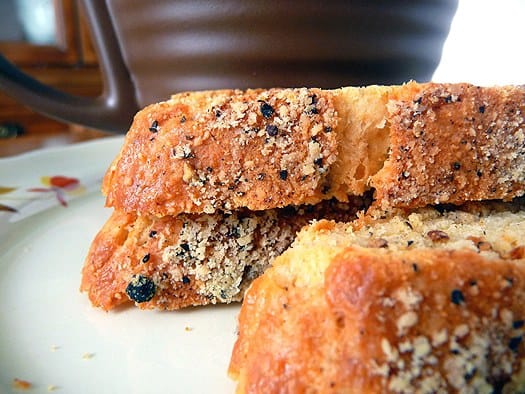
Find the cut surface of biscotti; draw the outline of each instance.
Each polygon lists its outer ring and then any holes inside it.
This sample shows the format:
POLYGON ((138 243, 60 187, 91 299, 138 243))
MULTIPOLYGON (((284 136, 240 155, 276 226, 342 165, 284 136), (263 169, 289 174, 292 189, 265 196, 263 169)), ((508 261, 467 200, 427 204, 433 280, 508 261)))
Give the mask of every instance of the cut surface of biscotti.
POLYGON ((133 303, 142 308, 171 310, 191 306, 240 301, 247 286, 270 265, 271 261, 290 245, 298 231, 311 220, 325 217, 346 221, 354 219, 358 210, 363 208, 364 199, 355 197, 351 203, 341 203, 333 200, 312 206, 289 207, 261 212, 240 211, 230 214, 213 214, 166 216, 161 218, 115 211, 94 239, 84 264, 82 275, 81 290, 86 292, 93 305, 108 310, 120 305, 133 303))
POLYGON ((275 260, 273 266, 252 283, 246 294, 239 317, 239 335, 233 350, 229 373, 238 382, 237 393, 317 392, 402 393, 458 392, 463 393, 522 392, 525 388, 525 349, 522 339, 525 332, 525 214, 519 205, 511 207, 488 209, 469 208, 465 211, 442 212, 432 209, 424 209, 373 225, 354 226, 324 221, 318 222, 301 231, 292 247, 275 260))
POLYGON ((210 213, 240 209, 262 210, 290 205, 311 204, 334 197, 344 201, 348 195, 359 195, 372 186, 377 190, 377 203, 384 207, 417 207, 438 203, 461 203, 472 200, 507 199, 522 195, 525 189, 525 149, 524 138, 525 88, 517 86, 479 87, 466 84, 410 83, 400 86, 350 87, 332 90, 311 89, 229 90, 175 94, 170 100, 149 106, 136 115, 121 151, 108 170, 103 185, 107 205, 122 211, 162 216, 183 213, 210 213))

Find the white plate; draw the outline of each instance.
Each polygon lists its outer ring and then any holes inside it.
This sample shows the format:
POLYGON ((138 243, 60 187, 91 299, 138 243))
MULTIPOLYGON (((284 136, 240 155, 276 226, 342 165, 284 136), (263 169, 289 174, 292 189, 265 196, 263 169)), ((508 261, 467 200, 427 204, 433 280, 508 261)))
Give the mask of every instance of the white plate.
POLYGON ((91 307, 86 295, 79 292, 80 272, 91 241, 110 213, 99 191, 102 176, 122 144, 122 137, 117 137, 55 149, 42 150, 12 158, 0 159, 0 203, 4 211, 0 211, 0 392, 11 393, 13 379, 17 378, 33 383, 31 393, 46 393, 53 389, 58 393, 233 393, 235 384, 227 377, 227 368, 234 340, 238 305, 196 308, 175 312, 143 311, 133 308, 107 313, 91 307), (60 176, 50 185, 47 177, 60 176), (62 197, 64 205, 59 203, 57 196, 62 197))

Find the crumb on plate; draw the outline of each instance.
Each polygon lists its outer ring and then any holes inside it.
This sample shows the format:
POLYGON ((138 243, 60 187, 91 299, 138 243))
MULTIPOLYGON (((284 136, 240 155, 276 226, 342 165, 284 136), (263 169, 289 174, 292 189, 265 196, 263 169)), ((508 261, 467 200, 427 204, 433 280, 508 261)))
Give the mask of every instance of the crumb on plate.
POLYGON ((28 381, 16 378, 14 378, 12 382, 12 388, 16 390, 28 390, 32 388, 32 383, 31 383, 28 381))

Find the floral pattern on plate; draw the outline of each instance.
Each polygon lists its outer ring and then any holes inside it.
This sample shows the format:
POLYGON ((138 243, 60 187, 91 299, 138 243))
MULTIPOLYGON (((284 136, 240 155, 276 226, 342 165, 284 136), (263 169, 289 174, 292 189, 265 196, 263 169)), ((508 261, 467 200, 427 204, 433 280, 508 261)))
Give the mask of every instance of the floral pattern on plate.
MULTIPOLYGON (((23 189, 23 194, 11 195, 16 191, 20 191, 19 187, 0 186, 0 200, 19 201, 31 201, 39 199, 49 199, 50 197, 56 199, 56 203, 67 208, 69 198, 79 196, 85 193, 86 189, 82 184, 78 178, 59 175, 53 176, 42 176, 40 179, 41 186, 32 187, 23 189)), ((19 207, 15 207, 12 203, 6 203, 0 202, 0 211, 15 213, 19 212, 19 207)))

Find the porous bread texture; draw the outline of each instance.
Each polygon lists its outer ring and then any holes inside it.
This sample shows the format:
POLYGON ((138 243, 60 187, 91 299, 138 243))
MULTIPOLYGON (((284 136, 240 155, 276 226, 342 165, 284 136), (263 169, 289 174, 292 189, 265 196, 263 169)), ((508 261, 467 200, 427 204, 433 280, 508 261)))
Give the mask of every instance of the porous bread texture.
POLYGON ((364 199, 355 197, 348 204, 331 200, 312 206, 291 207, 257 212, 243 210, 229 214, 220 213, 212 214, 167 216, 160 218, 150 215, 127 214, 116 210, 95 237, 85 261, 82 273, 81 291, 86 291, 93 305, 108 310, 122 304, 129 304, 135 301, 137 306, 144 309, 172 310, 190 306, 232 302, 241 300, 248 285, 268 267, 274 259, 290 245, 299 229, 313 219, 327 217, 335 220, 348 221, 354 219, 358 210, 365 205, 364 199), (140 282, 146 285, 133 292, 140 297, 133 298, 127 290, 131 282, 133 286, 140 282))
POLYGON ((237 382, 237 393, 317 392, 401 393, 470 392, 517 392, 524 388, 525 349, 523 345, 525 306, 524 211, 488 212, 481 211, 440 213, 426 208, 406 217, 408 225, 398 217, 376 225, 354 229, 351 225, 320 221, 301 231, 292 247, 275 260, 273 266, 253 282, 246 294, 239 317, 239 335, 232 352, 229 373, 237 382), (430 231, 444 231, 449 238, 428 235, 430 231), (490 247, 480 246, 479 227, 485 231, 482 238, 490 247), (501 232, 504 242, 493 244, 489 242, 501 232), (372 240, 379 234, 388 241, 372 244, 372 240))
POLYGON ((123 211, 162 216, 183 213, 210 213, 242 209, 261 210, 290 205, 311 204, 334 197, 344 202, 350 195, 359 195, 372 187, 376 189, 377 204, 386 209, 396 207, 415 208, 438 203, 460 204, 469 201, 492 199, 511 199, 525 193, 525 88, 521 86, 480 87, 467 84, 410 83, 399 86, 350 87, 332 90, 308 89, 233 90, 181 93, 164 102, 149 106, 137 114, 120 153, 107 172, 103 186, 107 205, 123 211))
POLYGON ((381 169, 388 156, 389 148, 389 129, 387 105, 390 96, 395 90, 403 88, 399 86, 370 86, 366 87, 347 87, 330 91, 338 118, 336 130, 338 138, 338 148, 337 159, 330 170, 332 185, 331 193, 341 200, 345 200, 348 195, 360 195, 370 188, 369 179, 381 169))

